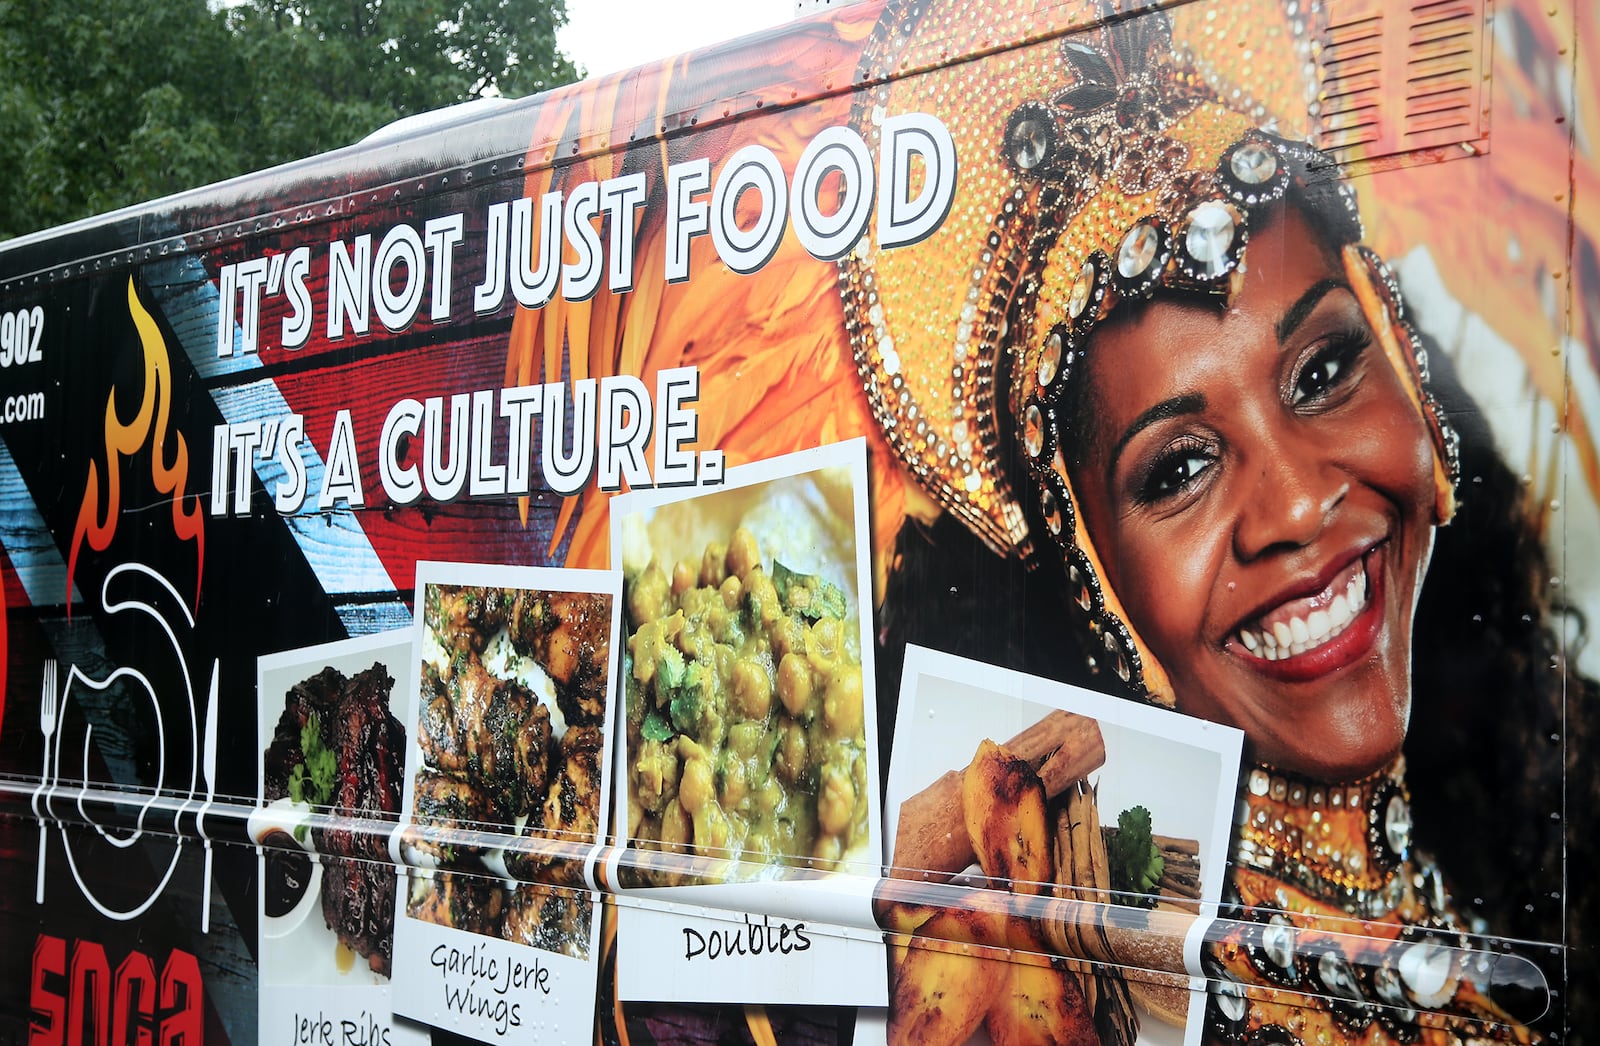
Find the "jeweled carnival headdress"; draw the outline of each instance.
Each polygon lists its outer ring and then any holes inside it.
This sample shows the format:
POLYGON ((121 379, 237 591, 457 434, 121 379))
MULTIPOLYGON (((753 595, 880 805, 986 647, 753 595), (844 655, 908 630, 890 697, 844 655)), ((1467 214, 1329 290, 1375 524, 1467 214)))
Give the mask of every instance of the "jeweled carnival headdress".
POLYGON ((939 234, 917 245, 882 251, 868 241, 839 264, 854 353, 871 408, 894 449, 925 491, 998 552, 1027 557, 1036 551, 1030 514, 1013 483, 1027 481, 1045 531, 1063 555, 1072 591, 1104 653, 1096 659, 1137 694, 1170 706, 1171 682, 1128 623, 1075 509, 1057 407, 1096 325, 1123 300, 1148 298, 1164 287, 1231 297, 1239 285, 1252 214, 1297 193, 1322 217, 1368 319, 1434 435, 1440 518, 1453 511, 1455 440, 1426 389, 1426 361, 1403 317, 1398 291, 1380 261, 1363 247, 1355 199, 1328 159, 1308 143, 1318 108, 1314 17, 1297 1, 1259 0, 1128 14, 1107 3, 987 3, 970 0, 890 0, 868 47, 861 72, 873 86, 855 108, 853 121, 871 141, 886 117, 919 110, 939 116, 955 138, 961 182, 956 208, 939 234), (973 53, 995 38, 1039 42, 950 65, 944 55, 973 53), (1008 468, 1010 448, 1020 448, 1025 469, 1008 468))

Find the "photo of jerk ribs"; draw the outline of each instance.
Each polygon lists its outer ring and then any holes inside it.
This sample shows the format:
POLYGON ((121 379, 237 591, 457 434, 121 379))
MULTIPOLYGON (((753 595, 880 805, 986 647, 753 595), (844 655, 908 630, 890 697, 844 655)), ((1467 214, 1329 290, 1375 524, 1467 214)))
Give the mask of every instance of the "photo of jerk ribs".
POLYGON ((315 758, 305 750, 307 741, 333 756, 333 774, 324 801, 313 804, 330 815, 310 829, 310 840, 324 867, 319 896, 324 920, 343 945, 367 961, 371 969, 387 977, 390 972, 396 884, 387 848, 388 827, 372 820, 393 822, 400 810, 405 756, 405 729, 389 710, 394 681, 383 664, 376 664, 350 678, 330 666, 291 688, 264 759, 264 802, 291 796, 291 778, 315 758))

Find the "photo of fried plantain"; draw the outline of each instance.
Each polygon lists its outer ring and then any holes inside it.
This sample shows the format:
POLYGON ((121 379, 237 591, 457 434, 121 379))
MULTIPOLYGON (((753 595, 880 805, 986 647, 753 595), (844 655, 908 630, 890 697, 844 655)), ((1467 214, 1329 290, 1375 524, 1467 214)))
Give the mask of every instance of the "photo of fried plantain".
POLYGON ((1105 762, 1105 749, 1094 719, 1056 711, 1003 745, 983 738, 967 766, 947 773, 901 804, 892 874, 909 879, 959 878, 961 866, 976 862, 991 890, 967 896, 963 909, 885 900, 877 908, 880 925, 897 936, 891 951, 890 1046, 959 1046, 982 1027, 996 1046, 1093 1043, 1132 1044, 1138 1037, 1140 1010, 1170 1022, 1183 1017, 1167 997, 1138 1000, 1141 991, 1166 987, 1166 981, 1130 984, 1118 969, 1138 961, 1117 951, 1128 943, 1104 922, 1105 905, 1130 902, 1110 849, 1136 855, 1148 903, 1164 910, 1200 897, 1196 842, 1152 835, 1143 807, 1107 828, 1089 775, 1105 762), (1022 901, 1040 894, 1061 899, 1057 907, 1022 901), (1015 912, 1005 910, 1003 898, 1015 898, 1015 912))

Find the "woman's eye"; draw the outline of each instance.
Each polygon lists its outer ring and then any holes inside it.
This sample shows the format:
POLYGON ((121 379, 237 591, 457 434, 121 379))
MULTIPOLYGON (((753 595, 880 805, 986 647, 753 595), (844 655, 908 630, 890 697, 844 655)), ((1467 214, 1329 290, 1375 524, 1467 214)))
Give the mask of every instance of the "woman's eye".
POLYGON ((1318 399, 1348 379, 1357 356, 1367 345, 1369 338, 1363 334, 1350 333, 1340 336, 1317 352, 1296 376, 1290 401, 1296 406, 1318 399))
POLYGON ((1210 453, 1197 449, 1181 449, 1168 454, 1158 459, 1146 475, 1139 491, 1140 500, 1147 503, 1159 501, 1174 496, 1189 488, 1213 462, 1210 453))

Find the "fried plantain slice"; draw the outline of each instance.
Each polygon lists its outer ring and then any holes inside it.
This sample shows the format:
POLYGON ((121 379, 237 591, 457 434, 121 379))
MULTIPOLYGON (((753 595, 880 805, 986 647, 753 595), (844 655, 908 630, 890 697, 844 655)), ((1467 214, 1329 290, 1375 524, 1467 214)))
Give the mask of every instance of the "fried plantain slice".
POLYGON ((890 902, 878 906, 875 913, 879 926, 892 934, 913 934, 934 915, 943 909, 936 906, 899 902, 890 902))
POLYGON ((972 953, 967 941, 992 947, 1003 946, 1006 931, 1003 916, 979 910, 946 909, 926 920, 922 927, 929 937, 918 936, 902 950, 895 947, 895 967, 891 993, 888 1032, 888 1046, 960 1046, 978 1029, 1002 982, 1007 964, 1001 960, 972 953))
POLYGON ((991 740, 984 739, 962 777, 963 816, 974 852, 986 876, 1010 881, 1013 892, 1033 894, 1042 893, 1053 878, 1051 862, 1052 846, 1046 816, 1046 799, 1043 786, 1030 764, 991 740))
POLYGON ((1099 1041, 1092 1009, 1076 976, 1055 962, 1008 962, 998 992, 985 1016, 984 1024, 995 1046, 1098 1046, 1099 1041))

